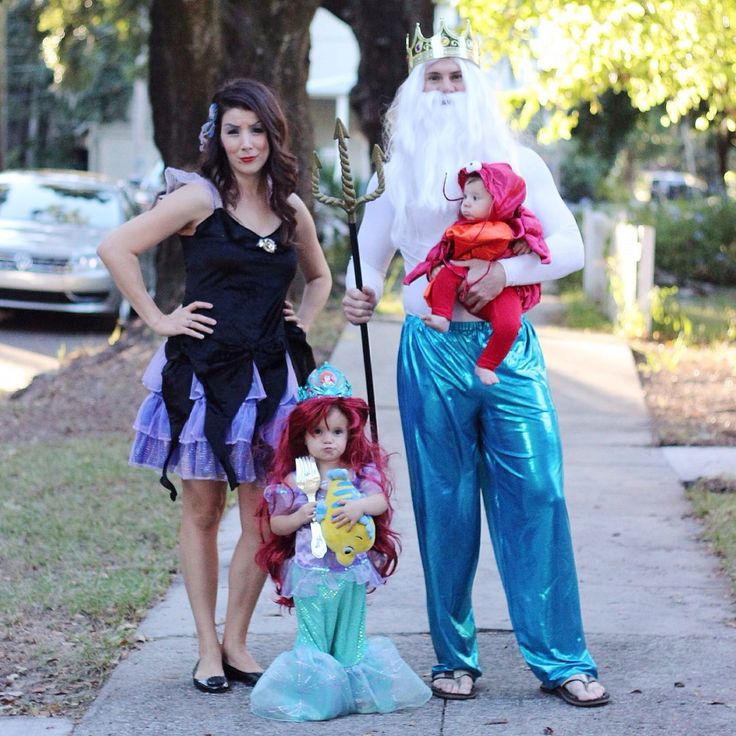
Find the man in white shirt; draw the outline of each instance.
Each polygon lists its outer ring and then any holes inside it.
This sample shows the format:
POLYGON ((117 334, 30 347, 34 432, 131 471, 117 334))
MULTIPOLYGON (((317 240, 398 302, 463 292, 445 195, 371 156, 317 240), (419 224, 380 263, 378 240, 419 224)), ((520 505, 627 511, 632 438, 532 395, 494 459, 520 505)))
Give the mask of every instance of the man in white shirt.
POLYGON ((422 295, 428 283, 422 277, 403 289, 405 318, 398 357, 399 404, 425 581, 430 628, 437 661, 433 669, 432 692, 445 699, 465 699, 475 696, 474 680, 481 675, 471 597, 480 544, 480 501, 482 497, 513 627, 522 653, 544 689, 579 707, 607 704, 609 695, 597 679, 597 668, 586 647, 581 620, 576 573, 562 482, 562 458, 555 410, 550 398, 543 358, 533 327, 524 318, 515 344, 496 372, 501 383, 484 386, 474 373, 475 363, 488 338, 490 326, 472 314, 507 287, 557 279, 583 266, 583 244, 574 218, 560 197, 547 167, 535 152, 515 144, 495 107, 495 95, 487 78, 479 69, 471 32, 455 35, 442 26, 436 35, 425 39, 418 27, 412 45, 407 44, 410 72, 386 116, 389 161, 386 167, 386 194, 367 205, 360 232, 363 291, 356 290, 350 266, 343 311, 353 324, 368 322, 381 295, 386 271, 396 249, 400 250, 408 273, 423 259, 458 215, 457 171, 470 161, 508 162, 527 183, 526 205, 541 221, 552 262, 545 265, 520 242, 515 252, 527 253, 493 262, 462 261, 470 269, 448 333, 433 331, 420 319, 430 311, 422 295))

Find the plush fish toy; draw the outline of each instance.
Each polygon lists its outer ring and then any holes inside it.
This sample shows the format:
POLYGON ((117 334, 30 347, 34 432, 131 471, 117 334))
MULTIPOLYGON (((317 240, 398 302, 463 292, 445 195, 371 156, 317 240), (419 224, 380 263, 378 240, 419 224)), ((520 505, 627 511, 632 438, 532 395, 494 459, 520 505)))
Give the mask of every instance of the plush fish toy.
POLYGON ((351 530, 347 525, 337 528, 332 519, 332 514, 339 508, 340 502, 357 499, 362 496, 350 480, 348 471, 341 468, 328 470, 328 485, 324 500, 319 501, 316 508, 316 520, 320 522, 324 538, 329 549, 334 552, 339 563, 347 568, 355 558, 356 554, 367 551, 373 546, 375 539, 375 523, 372 516, 364 514, 351 530))

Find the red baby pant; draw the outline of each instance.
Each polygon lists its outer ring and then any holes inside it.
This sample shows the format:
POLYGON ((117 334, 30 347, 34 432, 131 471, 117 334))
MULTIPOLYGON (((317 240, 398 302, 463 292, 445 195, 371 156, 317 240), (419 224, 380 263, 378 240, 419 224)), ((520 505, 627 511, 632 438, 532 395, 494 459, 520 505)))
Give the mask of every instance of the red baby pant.
MULTIPOLYGON (((493 331, 486 346, 479 357, 477 366, 495 371, 510 350, 519 332, 522 312, 519 294, 514 287, 505 287, 498 296, 474 314, 480 318, 490 323, 493 331)), ((441 267, 433 280, 429 300, 432 313, 450 320, 459 289, 465 277, 455 272, 450 267, 441 267)), ((467 274, 467 269, 454 268, 467 274)))

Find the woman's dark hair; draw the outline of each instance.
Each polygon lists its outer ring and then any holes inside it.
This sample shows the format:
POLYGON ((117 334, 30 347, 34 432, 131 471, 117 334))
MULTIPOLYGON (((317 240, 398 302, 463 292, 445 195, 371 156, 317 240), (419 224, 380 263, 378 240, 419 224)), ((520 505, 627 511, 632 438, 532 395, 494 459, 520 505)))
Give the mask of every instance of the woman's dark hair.
POLYGON ((205 148, 200 172, 211 181, 218 190, 225 206, 234 208, 237 198, 237 183, 220 140, 222 117, 227 110, 235 108, 253 112, 266 130, 270 153, 262 173, 269 185, 268 197, 270 209, 283 221, 283 238, 288 243, 296 227, 295 210, 287 201, 288 197, 297 190, 297 168, 296 157, 288 149, 288 126, 279 102, 270 88, 258 81, 242 78, 226 82, 214 95, 212 101, 217 107, 213 135, 205 148))

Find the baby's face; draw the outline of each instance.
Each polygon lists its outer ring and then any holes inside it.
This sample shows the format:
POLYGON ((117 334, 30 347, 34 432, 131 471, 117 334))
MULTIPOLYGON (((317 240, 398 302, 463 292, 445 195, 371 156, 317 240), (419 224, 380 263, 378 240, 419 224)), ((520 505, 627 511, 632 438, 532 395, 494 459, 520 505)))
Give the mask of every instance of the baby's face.
POLYGON ((488 219, 493 203, 493 198, 483 185, 481 179, 472 179, 466 183, 463 195, 463 200, 461 206, 461 213, 464 218, 471 220, 483 220, 488 219))

